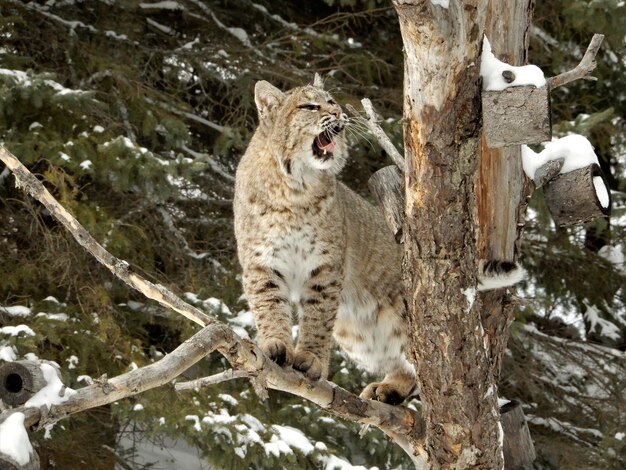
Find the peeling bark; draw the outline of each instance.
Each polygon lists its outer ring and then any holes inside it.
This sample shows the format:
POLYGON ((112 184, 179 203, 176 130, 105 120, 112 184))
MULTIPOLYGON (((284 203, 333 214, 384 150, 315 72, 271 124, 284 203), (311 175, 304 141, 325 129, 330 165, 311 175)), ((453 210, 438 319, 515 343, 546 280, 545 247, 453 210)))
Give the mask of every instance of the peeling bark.
POLYGON ((523 193, 525 187, 518 147, 493 151, 487 149, 481 136, 479 63, 483 33, 488 32, 495 52, 505 51, 510 62, 524 60, 532 5, 530 1, 494 2, 476 0, 465 2, 451 2, 447 9, 425 2, 395 2, 404 43, 405 61, 404 102, 406 174, 406 195, 404 236, 405 252, 405 280, 410 313, 411 355, 417 369, 426 425, 425 468, 502 468, 504 463, 499 441, 500 431, 497 409, 497 379, 512 316, 502 292, 488 292, 470 302, 476 283, 477 259, 513 259, 519 234, 518 225, 525 208, 523 193))

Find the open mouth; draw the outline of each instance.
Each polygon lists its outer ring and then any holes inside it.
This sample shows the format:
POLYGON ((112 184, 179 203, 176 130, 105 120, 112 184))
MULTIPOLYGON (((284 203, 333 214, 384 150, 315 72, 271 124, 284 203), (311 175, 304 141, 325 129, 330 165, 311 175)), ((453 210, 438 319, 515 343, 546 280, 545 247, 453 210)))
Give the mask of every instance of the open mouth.
POLYGON ((343 130, 343 126, 339 123, 335 123, 317 136, 315 138, 312 145, 313 155, 317 158, 326 161, 332 158, 335 147, 334 137, 343 130))

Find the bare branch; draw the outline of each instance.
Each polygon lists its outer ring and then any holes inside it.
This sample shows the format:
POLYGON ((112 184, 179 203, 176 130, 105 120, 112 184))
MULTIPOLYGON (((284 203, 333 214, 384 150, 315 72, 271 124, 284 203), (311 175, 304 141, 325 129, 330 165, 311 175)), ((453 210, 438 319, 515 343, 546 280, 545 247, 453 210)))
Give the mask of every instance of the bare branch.
POLYGON ((229 369, 223 372, 191 381, 183 382, 179 382, 174 385, 175 390, 179 392, 182 391, 195 389, 217 384, 222 382, 240 378, 245 378, 249 377, 248 373, 242 370, 229 369))
MULTIPOLYGON (((365 122, 369 130, 375 137, 380 145, 387 153, 395 164, 404 172, 406 167, 404 158, 396 148, 388 137, 379 125, 380 119, 375 111, 371 102, 368 98, 363 98, 361 102, 368 118, 365 122)), ((358 113, 352 106, 348 105, 347 108, 354 114, 358 115, 358 113)))
POLYGON ((191 366, 214 350, 230 342, 236 341, 231 330, 224 325, 216 323, 203 329, 184 342, 180 346, 157 362, 110 379, 97 380, 93 384, 80 389, 66 401, 61 404, 52 406, 50 410, 31 407, 26 408, 20 407, 11 409, 0 414, 0 422, 4 421, 9 415, 15 412, 22 412, 25 416, 24 424, 26 428, 33 426, 40 428, 47 424, 52 423, 65 418, 72 414, 116 401, 168 383, 191 366))
POLYGON ((549 88, 552 89, 582 78, 595 80, 595 78, 588 76, 595 68, 597 64, 596 63, 595 58, 605 35, 600 34, 594 34, 590 43, 580 63, 573 69, 548 79, 549 88))

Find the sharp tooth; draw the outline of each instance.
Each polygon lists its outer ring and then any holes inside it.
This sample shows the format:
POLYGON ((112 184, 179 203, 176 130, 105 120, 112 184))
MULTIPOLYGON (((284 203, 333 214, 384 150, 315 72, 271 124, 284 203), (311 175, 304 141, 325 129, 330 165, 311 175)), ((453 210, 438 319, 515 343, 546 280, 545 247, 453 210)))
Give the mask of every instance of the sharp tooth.
POLYGON ((327 154, 327 150, 325 148, 323 154, 326 155, 327 154))

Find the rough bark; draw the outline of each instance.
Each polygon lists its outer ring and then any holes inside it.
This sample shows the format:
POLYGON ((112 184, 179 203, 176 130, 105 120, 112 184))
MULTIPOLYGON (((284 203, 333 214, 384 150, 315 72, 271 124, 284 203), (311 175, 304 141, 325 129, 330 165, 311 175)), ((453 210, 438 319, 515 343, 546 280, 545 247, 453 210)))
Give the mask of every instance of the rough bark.
POLYGON ((610 192, 607 179, 597 164, 593 164, 586 167, 555 176, 543 186, 545 199, 553 219, 558 226, 566 226, 586 222, 609 214, 611 203, 610 192), (601 178, 605 188, 609 204, 603 206, 600 201, 594 183, 594 178, 601 178))
POLYGON ((499 442, 500 431, 497 416, 497 379, 512 316, 501 292, 490 292, 472 300, 476 283, 477 258, 513 260, 524 207, 524 180, 518 147, 490 151, 480 137, 480 91, 479 78, 480 48, 484 31, 488 33, 495 53, 504 52, 508 63, 523 62, 532 5, 529 0, 511 2, 479 1, 451 2, 447 10, 428 2, 396 1, 405 50, 405 154, 407 162, 404 240, 405 246, 405 281, 407 285, 411 328, 411 354, 418 372, 426 429, 424 459, 428 468, 502 468, 504 461, 499 442))
POLYGON ((390 165, 379 170, 369 179, 368 185, 374 197, 382 209, 386 221, 397 242, 401 242, 404 217, 404 192, 403 177, 398 167, 394 165, 390 165))
POLYGON ((547 86, 539 88, 532 86, 525 86, 521 87, 513 87, 500 91, 482 91, 483 122, 487 145, 491 147, 506 147, 515 145, 539 143, 551 140, 552 128, 549 90, 547 86))

